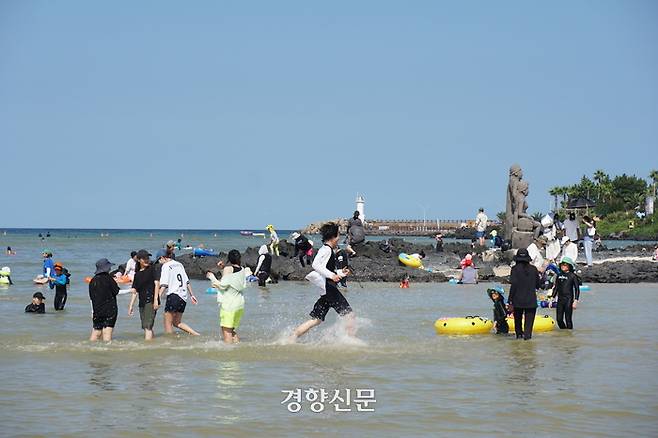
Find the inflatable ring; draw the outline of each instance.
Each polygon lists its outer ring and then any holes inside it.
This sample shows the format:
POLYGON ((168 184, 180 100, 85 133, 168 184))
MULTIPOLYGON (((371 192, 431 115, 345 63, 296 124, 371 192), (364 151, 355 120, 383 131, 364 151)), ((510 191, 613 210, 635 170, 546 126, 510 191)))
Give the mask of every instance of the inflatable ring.
POLYGON ((590 291, 591 289, 590 285, 586 284, 584 284, 579 287, 580 291, 590 291))
POLYGON ((455 278, 450 278, 448 282, 450 284, 459 284, 459 280, 455 278))
POLYGON ((219 292, 216 288, 210 287, 206 289, 206 294, 217 294, 219 292))
POLYGON ((422 266, 422 261, 419 259, 415 257, 411 257, 411 256, 405 253, 400 253, 398 257, 398 260, 406 266, 414 268, 421 268, 422 266))
POLYGON ((196 257, 215 256, 218 254, 215 254, 213 250, 209 249, 199 248, 195 248, 193 251, 193 255, 196 257))
POLYGON ((493 321, 477 316, 467 316, 465 317, 441 318, 436 321, 434 325, 437 334, 461 335, 482 334, 491 332, 494 326, 493 321))
MULTIPOLYGON (((551 331, 555 328, 556 324, 554 319, 548 315, 536 315, 533 326, 533 332, 546 332, 551 331)), ((515 328, 514 317, 509 317, 505 320, 507 320, 510 332, 514 332, 515 328)))
POLYGON ((9 278, 4 276, 0 276, 0 285, 9 285, 9 278))

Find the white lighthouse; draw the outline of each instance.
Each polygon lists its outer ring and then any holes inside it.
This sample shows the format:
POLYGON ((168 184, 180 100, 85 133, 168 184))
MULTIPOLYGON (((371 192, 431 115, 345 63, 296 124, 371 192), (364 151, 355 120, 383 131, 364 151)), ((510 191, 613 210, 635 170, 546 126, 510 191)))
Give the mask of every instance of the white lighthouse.
POLYGON ((363 197, 361 195, 357 194, 356 201, 356 211, 358 211, 360 216, 359 216, 361 220, 365 225, 365 218, 364 207, 365 201, 363 197))

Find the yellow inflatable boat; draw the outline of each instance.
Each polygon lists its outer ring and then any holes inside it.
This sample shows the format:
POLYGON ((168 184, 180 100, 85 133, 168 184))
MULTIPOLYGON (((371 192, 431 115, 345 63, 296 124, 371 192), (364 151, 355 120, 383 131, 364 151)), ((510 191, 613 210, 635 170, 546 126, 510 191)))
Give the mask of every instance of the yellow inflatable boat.
MULTIPOLYGON (((556 322, 553 318, 548 315, 536 315, 533 326, 533 332, 544 332, 551 331, 556 327, 556 322)), ((510 332, 514 332, 515 328, 514 317, 508 317, 507 320, 509 327, 510 332)))
POLYGON ((422 266, 422 262, 419 258, 413 257, 408 254, 404 253, 400 253, 398 257, 399 261, 405 265, 406 266, 414 268, 421 268, 422 266))
POLYGON ((467 316, 463 317, 443 318, 436 321, 434 325, 437 334, 462 335, 483 334, 491 332, 494 326, 493 321, 477 316, 467 316))

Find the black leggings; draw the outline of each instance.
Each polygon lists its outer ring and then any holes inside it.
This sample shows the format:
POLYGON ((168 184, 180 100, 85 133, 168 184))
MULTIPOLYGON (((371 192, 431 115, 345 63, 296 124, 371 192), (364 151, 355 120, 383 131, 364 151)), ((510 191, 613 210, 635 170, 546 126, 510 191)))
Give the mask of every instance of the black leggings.
POLYGON ((515 307, 513 312, 514 314, 515 328, 515 332, 517 339, 522 337, 526 340, 531 339, 535 316, 536 314, 536 308, 517 308, 515 307), (524 318, 524 323, 522 326, 522 321, 524 318))
POLYGON ((56 291, 55 297, 54 300, 54 306, 55 310, 64 310, 64 308, 67 298, 67 293, 65 292, 56 291))
POLYGON ((265 287, 266 285, 266 281, 269 277, 269 273, 264 271, 260 271, 257 276, 258 278, 258 285, 261 287, 265 287))
POLYGON ((556 315, 557 323, 560 329, 573 329, 572 315, 573 311, 573 300, 566 300, 562 301, 558 300, 556 310, 556 315), (566 325, 564 320, 564 319, 566 319, 566 325))

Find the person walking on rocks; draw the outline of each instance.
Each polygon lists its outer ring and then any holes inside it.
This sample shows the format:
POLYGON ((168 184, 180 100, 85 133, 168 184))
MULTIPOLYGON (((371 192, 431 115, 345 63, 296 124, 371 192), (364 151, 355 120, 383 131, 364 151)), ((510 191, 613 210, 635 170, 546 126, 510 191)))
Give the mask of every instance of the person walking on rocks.
POLYGON ((514 258, 515 264, 511 271, 510 278, 511 284, 508 301, 514 315, 516 338, 527 340, 531 339, 536 312, 537 304, 536 290, 541 287, 541 282, 539 274, 536 268, 530 263, 532 260, 526 248, 520 248, 514 258))
POLYGON ((562 258, 567 257, 575 263, 577 259, 578 255, 578 248, 577 244, 572 241, 571 240, 568 235, 564 235, 561 240, 562 246, 562 253, 561 251, 562 258))
POLYGON ((279 248, 280 240, 277 233, 274 228, 273 224, 269 224, 266 228, 268 232, 269 230, 270 236, 270 251, 272 255, 280 256, 279 255, 279 248))
POLYGON ((476 237, 480 246, 485 246, 485 234, 487 226, 488 218, 484 212, 484 208, 480 208, 476 217, 475 221, 476 233, 476 237))
POLYGON ((583 243, 584 247, 587 266, 590 267, 593 265, 592 250, 596 233, 596 221, 588 216, 583 216, 583 223, 585 227, 585 231, 583 239, 583 243))
POLYGON ((359 211, 354 211, 353 216, 348 222, 347 232, 348 236, 348 244, 346 249, 350 254, 352 256, 356 255, 355 246, 360 244, 365 241, 365 231, 363 223, 359 216, 360 216, 359 211))
POLYGON ((577 243, 579 239, 579 228, 575 213, 571 212, 569 215, 568 219, 562 224, 562 228, 564 232, 564 235, 568 237, 573 243, 577 243))

